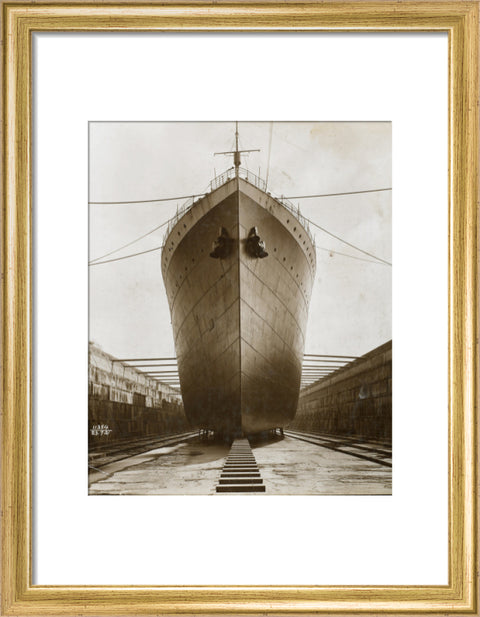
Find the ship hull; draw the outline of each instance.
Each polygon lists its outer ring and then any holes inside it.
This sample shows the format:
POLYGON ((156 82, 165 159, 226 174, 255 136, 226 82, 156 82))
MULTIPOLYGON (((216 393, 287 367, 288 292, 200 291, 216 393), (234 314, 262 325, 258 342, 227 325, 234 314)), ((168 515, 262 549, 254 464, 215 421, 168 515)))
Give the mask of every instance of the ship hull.
POLYGON ((198 202, 177 223, 168 235, 162 255, 162 269, 170 307, 182 396, 186 414, 193 426, 230 434, 250 434, 286 425, 294 418, 298 400, 309 301, 315 270, 314 247, 305 230, 291 213, 266 193, 242 179, 234 178, 198 202), (216 260, 209 255, 220 228, 226 229, 231 240, 228 254, 216 260), (251 255, 247 248, 247 237, 254 226, 265 243, 268 256, 261 258, 251 255))

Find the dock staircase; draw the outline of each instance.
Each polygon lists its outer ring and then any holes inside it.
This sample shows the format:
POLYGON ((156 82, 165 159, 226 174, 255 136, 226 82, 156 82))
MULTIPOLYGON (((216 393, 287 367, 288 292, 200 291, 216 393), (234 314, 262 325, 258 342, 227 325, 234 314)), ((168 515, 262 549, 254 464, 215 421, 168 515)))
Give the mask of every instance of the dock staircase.
POLYGON ((236 439, 232 444, 230 451, 224 465, 216 490, 217 493, 265 493, 265 486, 261 477, 259 469, 249 443, 247 439, 236 439))

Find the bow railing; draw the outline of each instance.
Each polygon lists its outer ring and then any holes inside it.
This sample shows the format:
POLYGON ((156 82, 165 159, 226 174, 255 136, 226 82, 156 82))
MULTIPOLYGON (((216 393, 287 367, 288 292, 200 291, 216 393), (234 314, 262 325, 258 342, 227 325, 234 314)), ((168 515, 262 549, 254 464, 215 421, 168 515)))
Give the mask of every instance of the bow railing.
MULTIPOLYGON (((313 245, 315 240, 309 226, 308 220, 301 214, 299 205, 295 206, 290 200, 283 196, 275 195, 268 191, 266 182, 259 176, 249 170, 240 167, 238 171, 239 176, 254 186, 265 192, 294 215, 306 231, 313 245)), ((200 196, 192 196, 179 208, 174 216, 170 220, 165 233, 164 240, 166 239, 177 222, 200 200, 208 193, 216 190, 236 177, 235 167, 231 167, 224 172, 216 176, 210 181, 208 190, 200 196)))

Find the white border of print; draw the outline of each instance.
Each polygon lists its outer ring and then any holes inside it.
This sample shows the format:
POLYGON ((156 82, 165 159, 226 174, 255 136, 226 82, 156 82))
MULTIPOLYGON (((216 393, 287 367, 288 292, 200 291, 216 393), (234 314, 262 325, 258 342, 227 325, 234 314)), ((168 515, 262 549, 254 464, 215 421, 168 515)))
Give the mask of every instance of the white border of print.
POLYGON ((236 584, 320 585, 447 584, 447 428, 447 116, 447 34, 423 34, 191 34, 43 34, 34 36, 34 161, 35 367, 34 408, 34 584, 236 584), (394 481, 392 497, 92 497, 87 495, 87 194, 87 122, 93 120, 384 120, 393 122, 393 205, 394 481), (244 548, 231 559, 232 541, 244 548))

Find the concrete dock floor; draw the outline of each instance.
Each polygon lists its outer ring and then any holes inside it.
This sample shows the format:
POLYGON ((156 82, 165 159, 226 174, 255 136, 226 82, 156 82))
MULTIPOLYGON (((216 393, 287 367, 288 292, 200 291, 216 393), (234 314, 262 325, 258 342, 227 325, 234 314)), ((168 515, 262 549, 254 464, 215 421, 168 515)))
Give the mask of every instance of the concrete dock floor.
POLYGON ((282 441, 252 445, 252 449, 266 486, 266 494, 297 495, 322 494, 341 495, 392 494, 392 469, 342 453, 297 440, 286 436, 282 441))
MULTIPOLYGON (((252 449, 267 491, 261 495, 371 495, 392 494, 392 469, 384 466, 289 437, 273 441, 253 443, 252 449)), ((100 470, 89 470, 89 495, 219 495, 214 491, 229 450, 229 445, 195 439, 175 446, 159 448, 106 465, 100 470)))

